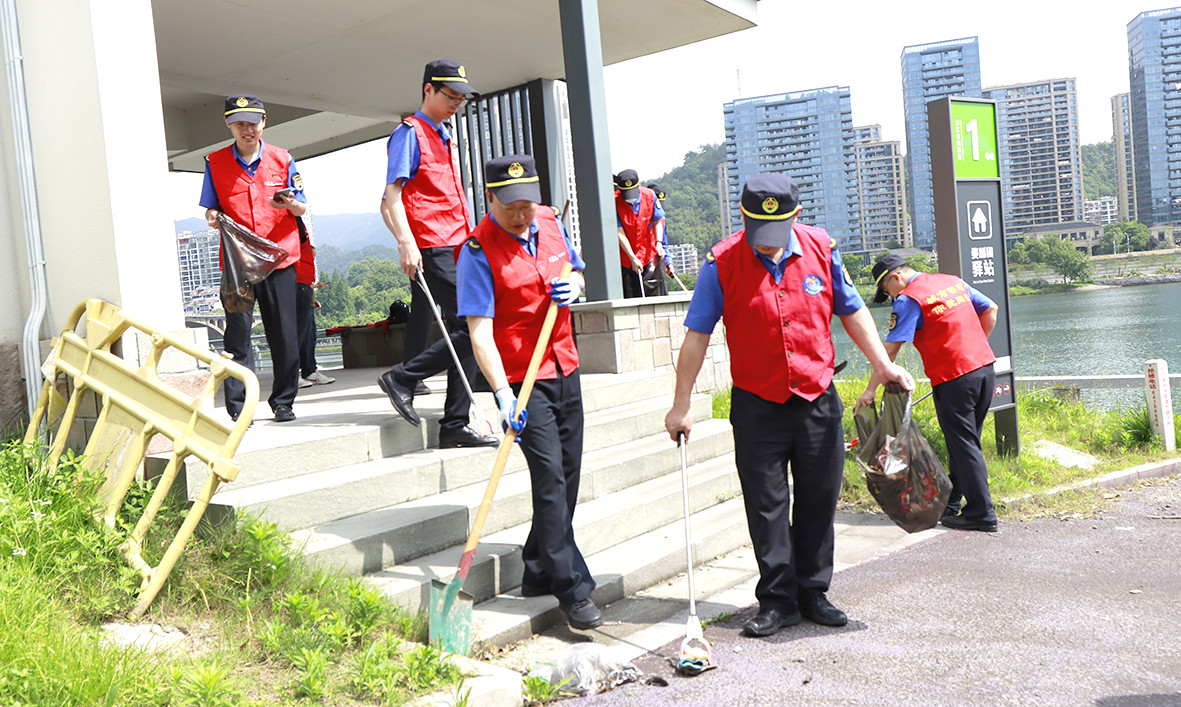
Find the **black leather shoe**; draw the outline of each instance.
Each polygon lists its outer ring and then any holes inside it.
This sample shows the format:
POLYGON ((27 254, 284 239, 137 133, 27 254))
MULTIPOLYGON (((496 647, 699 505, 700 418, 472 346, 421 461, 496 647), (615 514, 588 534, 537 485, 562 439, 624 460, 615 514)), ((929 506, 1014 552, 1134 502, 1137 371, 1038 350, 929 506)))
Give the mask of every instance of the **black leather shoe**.
POLYGON ((295 420, 296 417, 291 407, 281 405, 274 408, 274 421, 279 422, 287 422, 295 420))
POLYGON ((393 406, 405 420, 415 426, 419 426, 421 421, 413 406, 413 392, 408 388, 398 383, 391 371, 387 371, 378 378, 378 385, 388 396, 393 406))
POLYGON ((955 517, 959 515, 960 511, 960 507, 956 506, 948 505, 944 510, 941 516, 941 520, 951 517, 955 517))
POLYGON ((419 380, 416 385, 413 394, 414 396, 427 395, 431 394, 430 388, 421 380, 419 380))
POLYGON ((838 609, 828 600, 823 592, 811 591, 800 591, 799 596, 799 605, 802 616, 815 623, 828 626, 843 626, 847 624, 847 615, 842 611, 838 609))
POLYGON ((562 609, 566 614, 571 627, 580 630, 588 630, 600 626, 603 622, 602 614, 591 598, 588 598, 568 606, 563 605, 562 609))
POLYGON ((745 622, 743 632, 749 636, 759 637, 771 635, 783 628, 800 624, 802 617, 798 610, 791 613, 785 613, 775 609, 764 609, 759 611, 757 615, 745 622))
POLYGON ((940 520, 944 526, 953 529, 971 531, 979 531, 993 533, 998 532, 998 525, 996 521, 985 521, 968 519, 961 515, 950 517, 944 517, 940 520))
POLYGON ((439 448, 479 447, 494 447, 499 445, 499 440, 493 436, 483 437, 467 425, 456 430, 440 430, 439 439, 439 448))

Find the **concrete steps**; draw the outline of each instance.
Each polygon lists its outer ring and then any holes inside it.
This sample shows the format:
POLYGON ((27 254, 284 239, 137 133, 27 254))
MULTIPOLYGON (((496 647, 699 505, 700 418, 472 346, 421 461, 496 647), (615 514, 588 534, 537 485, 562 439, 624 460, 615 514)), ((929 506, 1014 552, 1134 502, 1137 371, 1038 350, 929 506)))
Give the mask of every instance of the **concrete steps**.
MULTIPOLYGON (((419 610, 428 601, 431 580, 451 580, 496 458, 496 448, 440 450, 433 447, 443 400, 443 376, 427 382, 436 393, 416 399, 416 406, 426 423, 417 429, 399 418, 373 382, 381 371, 334 371, 339 383, 300 390, 295 423, 277 424, 260 417, 248 433, 238 457, 242 475, 215 496, 213 512, 234 513, 244 510, 276 522, 315 561, 364 576, 400 605, 419 610)), ((589 375, 582 377, 585 415, 584 454, 574 533, 598 584, 593 596, 602 606, 685 571, 684 540, 679 451, 664 431, 663 419, 672 401, 673 373, 589 375)), ((509 458, 464 588, 477 599, 475 633, 479 643, 500 644, 518 640, 565 619, 554 597, 521 598, 522 547, 532 522, 530 479, 523 455, 515 449, 509 458)), ((711 398, 700 394, 692 399, 693 441, 687 449, 696 559, 703 562, 749 542, 733 458, 733 438, 728 420, 711 420, 711 398)), ((203 480, 203 470, 191 464, 187 470, 190 489, 203 480)), ((496 417, 491 394, 476 394, 491 419, 496 417)))

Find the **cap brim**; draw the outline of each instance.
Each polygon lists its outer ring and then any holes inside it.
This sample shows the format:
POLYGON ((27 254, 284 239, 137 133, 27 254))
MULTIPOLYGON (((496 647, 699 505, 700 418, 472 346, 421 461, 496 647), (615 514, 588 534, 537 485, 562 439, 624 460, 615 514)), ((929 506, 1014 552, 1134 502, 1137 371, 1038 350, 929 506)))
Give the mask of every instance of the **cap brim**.
POLYGON ((541 195, 539 182, 538 181, 506 185, 502 187, 491 188, 491 190, 499 202, 506 205, 518 201, 528 201, 534 203, 541 203, 541 195))
POLYGON ((265 113, 253 111, 247 111, 243 110, 232 113, 225 116, 225 120, 227 124, 238 122, 243 122, 253 124, 258 124, 265 117, 265 113))
POLYGON ((790 245, 795 216, 784 220, 772 221, 766 221, 748 218, 745 219, 745 235, 749 245, 763 247, 786 248, 790 245))
POLYGON ((439 83, 457 92, 470 96, 471 100, 479 99, 480 93, 470 85, 464 82, 444 81, 439 83))
POLYGON ((889 295, 879 287, 876 292, 872 302, 876 303, 883 303, 888 299, 889 295))
POLYGON ((626 201, 631 200, 635 198, 639 195, 639 186, 629 188, 620 188, 620 193, 622 198, 626 201))

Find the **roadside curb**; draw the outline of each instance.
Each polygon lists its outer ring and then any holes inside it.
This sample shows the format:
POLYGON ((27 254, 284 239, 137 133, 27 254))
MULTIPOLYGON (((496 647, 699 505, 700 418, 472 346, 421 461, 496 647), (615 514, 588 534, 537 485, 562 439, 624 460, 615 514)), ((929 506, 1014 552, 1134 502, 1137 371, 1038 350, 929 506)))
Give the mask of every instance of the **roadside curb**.
POLYGON ((1181 474, 1181 457, 1162 461, 1150 462, 1132 467, 1111 472, 1098 477, 1082 480, 1051 489, 1039 494, 1029 494, 1001 499, 1004 504, 1016 506, 1028 502, 1039 496, 1051 496, 1065 492, 1095 487, 1110 488, 1131 484, 1139 480, 1164 477, 1181 474))
POLYGON ((449 706, 461 703, 475 705, 482 707, 519 707, 522 703, 522 691, 523 679, 521 674, 511 670, 459 655, 452 654, 447 657, 448 662, 460 668, 465 677, 457 697, 450 692, 435 692, 418 698, 410 703, 413 707, 438 707, 449 706))

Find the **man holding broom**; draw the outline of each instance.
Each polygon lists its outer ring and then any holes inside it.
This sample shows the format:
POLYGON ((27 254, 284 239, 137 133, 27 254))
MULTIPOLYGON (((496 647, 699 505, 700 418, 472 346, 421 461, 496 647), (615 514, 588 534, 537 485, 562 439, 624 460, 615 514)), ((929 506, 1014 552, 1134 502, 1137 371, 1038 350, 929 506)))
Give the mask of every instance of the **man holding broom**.
POLYGON ((584 263, 572 246, 553 209, 537 206, 542 199, 534 159, 527 155, 508 155, 488 161, 485 167, 486 193, 490 213, 474 229, 470 239, 457 250, 458 312, 467 321, 476 360, 494 391, 505 433, 516 434, 528 464, 532 484, 533 522, 523 550, 524 571, 521 588, 522 596, 555 595, 573 628, 586 630, 601 625, 602 615, 590 596, 596 584, 574 539, 572 520, 579 489, 584 423, 577 353, 569 306, 582 292, 584 263), (525 414, 517 417, 517 399, 551 302, 560 307, 528 400, 520 401, 525 414), (572 264, 574 272, 561 276, 566 263, 572 264))

